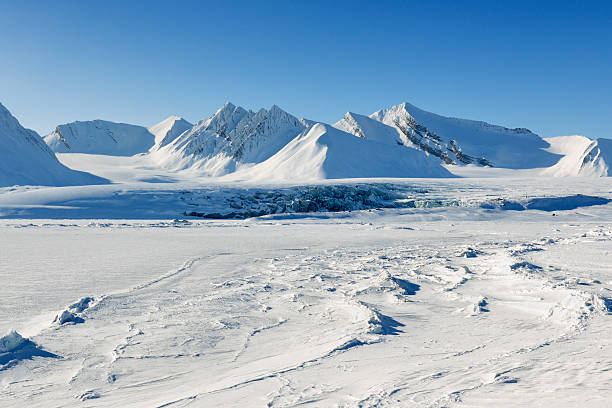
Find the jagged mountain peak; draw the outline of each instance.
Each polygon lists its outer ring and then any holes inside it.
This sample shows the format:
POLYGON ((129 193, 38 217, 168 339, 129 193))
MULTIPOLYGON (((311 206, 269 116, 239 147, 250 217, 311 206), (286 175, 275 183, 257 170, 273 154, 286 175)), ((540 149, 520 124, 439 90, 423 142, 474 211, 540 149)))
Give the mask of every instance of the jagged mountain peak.
POLYGON ((295 117, 275 105, 267 109, 263 108, 255 112, 234 105, 228 102, 208 119, 202 121, 188 131, 184 133, 155 156, 158 162, 173 169, 183 169, 189 167, 201 168, 204 173, 211 175, 218 175, 233 171, 239 166, 248 163, 255 163, 266 159, 277 152, 294 137, 306 128, 305 124, 295 117))
POLYGON ((251 113, 241 107, 233 105, 232 103, 228 101, 207 120, 203 121, 201 127, 214 129, 217 130, 223 130, 229 127, 235 127, 245 115, 251 113))
POLYGON ((293 116, 286 111, 279 107, 278 105, 274 104, 268 109, 269 114, 272 116, 293 116))

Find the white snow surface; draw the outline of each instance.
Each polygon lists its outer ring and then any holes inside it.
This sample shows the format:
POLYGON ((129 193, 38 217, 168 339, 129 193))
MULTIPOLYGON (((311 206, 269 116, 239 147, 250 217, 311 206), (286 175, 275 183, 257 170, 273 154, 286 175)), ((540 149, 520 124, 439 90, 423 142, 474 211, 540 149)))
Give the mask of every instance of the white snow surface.
POLYGON ((393 107, 375 112, 370 117, 397 129, 403 142, 408 146, 412 145, 424 149, 443 154, 455 164, 478 163, 479 159, 483 159, 492 166, 513 169, 538 168, 553 166, 562 157, 546 150, 549 146, 548 142, 526 129, 522 128, 511 129, 478 121, 445 117, 422 110, 408 103, 403 103, 393 107))
POLYGON ((24 344, 25 340, 20 334, 13 330, 4 336, 0 338, 0 353, 5 353, 12 352, 20 348, 24 344))
POLYGON ((301 121, 274 105, 268 110, 262 109, 257 112, 249 111, 228 102, 211 117, 200 122, 169 144, 151 154, 154 161, 171 170, 195 170, 205 176, 220 176, 234 171, 242 165, 247 165, 261 162, 271 157, 305 129, 305 122, 301 121))
MULTIPOLYGON (((0 341, 9 345, 0 350, 0 406, 144 406, 266 406, 421 407, 608 406, 612 359, 612 283, 610 178, 596 178, 586 184, 575 178, 555 179, 532 178, 519 180, 451 179, 360 182, 367 196, 383 190, 424 198, 422 203, 454 199, 463 205, 355 210, 351 212, 282 213, 241 220, 167 219, 163 220, 26 218, 0 220, 0 237, 3 253, 0 262, 0 331, 11 334, 0 341), (60 324, 53 318, 68 311, 83 321, 60 324), (467 205, 471 201, 487 205, 467 205)), ((282 200, 285 194, 305 187, 209 185, 200 200, 232 208, 282 200)), ((78 187, 27 189, 1 192, 4 206, 9 196, 36 204, 35 197, 72 194, 75 200, 65 206, 79 206, 93 218, 95 201, 78 187)), ((109 190, 104 206, 130 203, 134 215, 142 208, 136 185, 99 186, 109 190)), ((173 195, 189 207, 199 199, 183 190, 154 190, 149 183, 151 202, 166 201, 173 195)), ((313 184, 318 195, 335 186, 345 187, 342 196, 357 198, 355 182, 313 184)), ((48 207, 42 215, 53 216, 55 210, 48 207)))
MULTIPOLYGON (((56 152, 128 157, 141 154, 143 166, 166 174, 166 180, 182 179, 187 175, 193 178, 249 181, 302 182, 325 179, 388 177, 516 177, 540 175, 561 177, 576 176, 600 177, 610 175, 611 144, 606 138, 586 143, 589 139, 580 136, 543 139, 524 128, 511 129, 482 122, 445 117, 424 111, 406 103, 376 112, 369 117, 349 112, 333 126, 295 117, 276 106, 254 112, 227 102, 209 118, 200 121, 194 126, 178 116, 172 116, 148 129, 138 126, 101 121, 77 122, 60 126, 44 139, 56 152), (358 141, 347 138, 346 134, 354 135, 358 141)), ((93 169, 77 164, 78 168, 89 171, 93 169)), ((92 162, 100 163, 99 159, 92 157, 92 162)), ((65 162, 75 161, 66 157, 65 162)))
POLYGON ((0 106, 0 187, 18 185, 60 185, 93 184, 105 183, 103 179, 83 172, 73 171, 59 162, 53 153, 36 132, 22 127, 18 121, 1 103, 0 106))
POLYGON ((53 132, 43 138, 55 153, 79 153, 100 154, 118 156, 130 156, 140 153, 145 153, 156 144, 156 136, 145 127, 122 123, 117 123, 101 120, 94 120, 90 121, 79 121, 57 126, 53 132))
POLYGON ((442 167, 436 158, 429 157, 414 149, 395 144, 359 138, 330 126, 319 123, 297 136, 276 154, 264 162, 227 176, 225 179, 259 181, 308 181, 326 179, 383 177, 452 177, 452 174, 442 167))
POLYGON ((408 146, 413 146, 413 144, 404 142, 399 131, 395 127, 390 126, 366 116, 350 112, 347 112, 343 118, 333 126, 341 130, 359 137, 363 139, 375 141, 386 144, 396 145, 405 144, 408 146))
POLYGON ((570 176, 597 177, 607 177, 612 176, 612 140, 608 139, 602 139, 592 140, 583 136, 577 135, 572 136, 562 136, 544 139, 551 145, 548 150, 554 153, 564 155, 557 164, 548 168, 543 171, 543 175, 550 175, 559 177, 570 176))
POLYGON ((147 144, 121 138, 89 123, 71 141, 88 153, 58 153, 59 161, 35 132, 24 129, 0 104, 0 160, 0 240, 0 407, 210 407, 249 406, 422 407, 609 406, 612 383, 612 180, 609 176, 610 140, 571 136, 543 140, 523 129, 507 129, 478 122, 439 117, 404 104, 368 117, 348 112, 335 126, 296 118, 276 107, 254 113, 228 103, 211 117, 191 127, 174 116, 147 130, 147 144), (102 179, 64 167, 95 173, 112 183, 86 186, 102 179))
POLYGON ((194 126, 182 118, 175 116, 171 116, 163 121, 149 128, 149 132, 153 134, 155 138, 155 144, 152 149, 158 149, 172 142, 184 132, 192 128, 194 126))

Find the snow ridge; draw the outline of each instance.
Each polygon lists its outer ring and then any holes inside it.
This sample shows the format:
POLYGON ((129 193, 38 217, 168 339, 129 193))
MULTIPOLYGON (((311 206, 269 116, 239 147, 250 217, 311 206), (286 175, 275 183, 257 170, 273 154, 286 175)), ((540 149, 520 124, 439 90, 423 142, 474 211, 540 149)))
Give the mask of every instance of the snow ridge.
POLYGON ((395 144, 381 143, 371 140, 359 138, 328 125, 318 123, 292 140, 276 154, 264 162, 231 175, 227 179, 242 180, 275 180, 280 181, 380 177, 453 177, 451 173, 442 167, 436 159, 424 155, 419 151, 395 144))
POLYGON ((22 127, 19 121, 0 103, 0 143, 2 147, 0 151, 0 186, 25 185, 58 185, 101 184, 107 180, 85 173, 72 170, 61 164, 53 153, 36 132, 22 127))
POLYGON ((155 138, 155 146, 151 149, 158 149, 172 142, 183 133, 193 127, 193 125, 182 118, 177 116, 171 116, 163 121, 149 128, 149 132, 153 134, 155 138))
POLYGON ((195 168, 207 175, 218 176, 234 171, 243 164, 254 164, 265 160, 272 156, 306 128, 305 123, 284 111, 275 105, 268 110, 262 109, 257 112, 249 111, 228 102, 211 117, 198 123, 171 143, 152 155, 155 160, 166 167, 176 170, 195 168))
POLYGON ((155 136, 147 129, 141 126, 121 123, 117 123, 101 120, 79 121, 57 126, 53 132, 43 138, 55 153, 79 153, 100 154, 118 156, 130 156, 140 153, 146 153, 155 143, 155 136))
POLYGON ((573 136, 562 136, 544 139, 552 146, 548 150, 555 153, 564 155, 559 162, 553 166, 542 171, 543 175, 562 177, 568 176, 579 177, 607 177, 612 176, 612 140, 608 139, 601 139, 592 140, 584 136, 575 135, 573 136))
POLYGON ((524 168, 547 167, 552 165, 561 158, 545 150, 550 145, 537 135, 524 128, 511 129, 478 121, 445 117, 424 111, 408 103, 404 103, 375 112, 370 117, 397 129, 404 144, 415 147, 439 158, 447 164, 473 164, 517 169, 524 168))

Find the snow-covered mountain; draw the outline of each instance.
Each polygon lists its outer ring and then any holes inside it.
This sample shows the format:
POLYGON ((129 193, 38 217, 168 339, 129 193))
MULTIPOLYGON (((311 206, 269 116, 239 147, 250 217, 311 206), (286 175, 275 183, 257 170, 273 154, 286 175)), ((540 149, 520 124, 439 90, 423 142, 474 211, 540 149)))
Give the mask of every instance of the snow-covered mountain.
POLYGON ((307 122, 299 120, 276 106, 272 106, 269 110, 262 109, 257 112, 249 111, 228 102, 211 117, 201 121, 172 142, 152 153, 152 157, 160 164, 173 170, 196 169, 206 175, 217 176, 232 172, 241 166, 262 162, 275 154, 306 128, 307 122))
MULTIPOLYGON (((355 177, 441 177, 455 173, 465 175, 458 166, 469 164, 502 169, 543 169, 537 174, 559 176, 610 176, 610 142, 606 139, 591 140, 581 137, 544 139, 524 128, 511 129, 478 121, 446 117, 424 111, 408 103, 403 103, 367 116, 350 112, 332 126, 298 118, 275 106, 254 112, 228 102, 210 117, 193 125, 178 116, 172 116, 148 129, 139 126, 102 121, 76 122, 60 126, 44 139, 54 151, 64 153, 91 153, 105 155, 128 156, 147 152, 145 157, 166 171, 188 170, 198 176, 223 176, 236 172, 239 179, 261 179, 263 174, 272 179, 290 179, 298 176, 304 179, 355 177), (317 132, 309 133, 317 124, 317 132), (355 139, 346 139, 347 133, 355 139), (264 169, 274 169, 276 174, 264 169)), ((476 166, 464 169, 481 172, 476 166)))
POLYGON ((83 153, 122 156, 129 156, 146 152, 153 147, 156 141, 155 135, 150 132, 147 128, 135 125, 98 120, 91 121, 79 121, 57 126, 53 132, 43 138, 55 153, 83 153))
POLYGON ((175 116, 170 116, 170 117, 159 123, 149 128, 149 132, 153 134, 155 139, 155 144, 152 149, 156 150, 172 142, 184 132, 192 128, 194 126, 182 118, 175 116))
POLYGON ((454 177, 440 163, 436 157, 427 156, 420 151, 393 143, 375 141, 357 137, 328 125, 318 123, 300 134, 292 140, 276 154, 268 159, 252 167, 241 170, 227 177, 227 179, 257 181, 302 181, 326 179, 383 177, 454 177))
POLYGON ((366 116, 350 112, 346 112, 345 117, 332 126, 345 132, 350 133, 363 139, 389 144, 398 145, 412 146, 404 142, 398 130, 394 127, 390 126, 366 116))
POLYGON ((608 139, 602 139, 592 140, 586 137, 579 135, 572 136, 562 136, 544 139, 550 144, 549 151, 563 156, 559 162, 553 166, 544 170, 542 174, 560 177, 565 176, 606 177, 612 176, 612 140, 608 139))
POLYGON ((375 112, 370 117, 396 129, 403 144, 414 147, 436 156, 446 163, 463 164, 473 163, 488 166, 516 169, 548 167, 553 165, 562 157, 546 150, 550 145, 537 135, 524 128, 510 129, 484 122, 446 117, 427 112, 407 103, 403 103, 393 107, 375 112))
POLYGON ((104 183, 105 180, 87 173, 72 170, 61 164, 53 153, 36 132, 22 127, 18 120, 0 103, 0 186, 25 185, 52 185, 61 186, 65 185, 96 184, 104 183))

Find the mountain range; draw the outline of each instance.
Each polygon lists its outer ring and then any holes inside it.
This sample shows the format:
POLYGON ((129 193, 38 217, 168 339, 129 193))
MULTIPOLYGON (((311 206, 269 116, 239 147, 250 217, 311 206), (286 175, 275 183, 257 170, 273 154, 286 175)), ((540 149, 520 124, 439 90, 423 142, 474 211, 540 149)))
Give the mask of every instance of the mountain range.
POLYGON ((59 186, 89 184, 102 184, 108 181, 104 179, 87 173, 72 170, 65 166, 59 161, 54 153, 35 131, 22 127, 19 121, 0 103, 0 186, 25 185, 55 185, 59 186))
POLYGON ((366 115, 348 112, 334 125, 294 117, 274 104, 270 109, 248 110, 227 102, 211 116, 193 125, 180 117, 172 116, 149 128, 135 125, 98 120, 76 122, 58 125, 54 131, 42 138, 35 132, 25 128, 0 104, 0 139, 6 147, 1 153, 6 156, 0 168, 0 185, 26 184, 59 185, 100 183, 105 181, 93 175, 68 169, 57 160, 54 153, 75 153, 111 156, 144 156, 154 165, 171 172, 188 171, 200 177, 221 177, 228 180, 295 181, 346 178, 401 177, 454 177, 455 170, 465 166, 537 171, 529 174, 545 176, 610 176, 612 172, 612 141, 607 139, 592 140, 582 136, 568 136, 542 138, 525 128, 508 128, 477 121, 446 117, 422 110, 406 102, 366 115))

